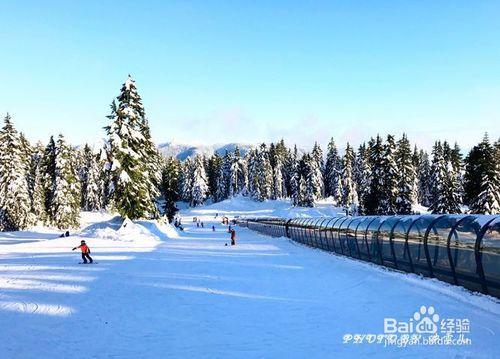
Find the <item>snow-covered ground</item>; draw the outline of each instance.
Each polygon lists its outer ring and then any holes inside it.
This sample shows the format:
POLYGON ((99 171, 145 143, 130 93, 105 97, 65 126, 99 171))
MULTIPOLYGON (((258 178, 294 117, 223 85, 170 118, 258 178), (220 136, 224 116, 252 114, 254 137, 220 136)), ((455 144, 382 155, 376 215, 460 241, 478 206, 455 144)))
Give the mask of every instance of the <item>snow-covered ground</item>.
POLYGON ((311 210, 294 209, 291 213, 286 202, 255 203, 240 198, 204 207, 181 211, 185 232, 177 232, 170 226, 148 221, 122 224, 116 217, 102 214, 85 214, 84 228, 78 235, 58 239, 58 232, 42 227, 28 232, 0 233, 0 358, 201 358, 303 358, 372 356, 379 357, 497 357, 500 352, 500 304, 494 299, 431 280, 394 272, 298 245, 284 238, 269 238, 242 228, 237 228, 238 243, 237 247, 225 246, 229 241, 227 228, 214 218, 215 214, 259 216, 333 215, 327 205, 311 210), (343 344, 344 335, 383 333, 383 318, 392 317, 401 321, 408 320, 422 306, 433 306, 440 317, 470 319, 470 346, 434 346, 384 347, 379 344, 343 344), (83 237, 87 242, 98 265, 78 265, 79 255, 71 250, 83 237), (196 215, 204 221, 205 228, 198 228, 190 219, 196 215))
MULTIPOLYGON (((335 207, 331 198, 317 201, 315 207, 311 208, 305 207, 296 207, 292 206, 290 200, 266 200, 262 202, 258 202, 241 195, 236 196, 236 197, 220 202, 205 206, 201 208, 195 209, 193 213, 213 215, 217 214, 221 215, 236 216, 259 217, 283 217, 287 218, 298 217, 310 217, 333 216, 345 215, 345 211, 341 208, 335 207)), ((185 203, 179 203, 179 206, 185 210, 190 209, 185 207, 185 203)))

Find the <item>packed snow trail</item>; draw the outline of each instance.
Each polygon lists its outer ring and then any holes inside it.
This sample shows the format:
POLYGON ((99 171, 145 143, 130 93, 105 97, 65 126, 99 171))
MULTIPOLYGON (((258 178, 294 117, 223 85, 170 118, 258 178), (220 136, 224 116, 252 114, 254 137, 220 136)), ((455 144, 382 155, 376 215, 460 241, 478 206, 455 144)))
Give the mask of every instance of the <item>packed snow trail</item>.
POLYGON ((274 239, 237 227, 237 246, 231 247, 227 227, 214 220, 215 210, 184 211, 185 231, 178 234, 149 222, 139 222, 132 232, 122 231, 125 242, 110 235, 103 239, 91 238, 92 233, 107 234, 106 226, 97 225, 85 236, 98 265, 78 265, 79 256, 66 250, 80 238, 74 237, 0 246, 0 358, 180 358, 263 358, 305 358, 362 356, 397 357, 453 357, 457 356, 494 357, 500 352, 499 304, 483 296, 474 296, 463 290, 428 280, 391 272, 296 244, 284 238, 274 239), (442 317, 470 318, 472 346, 386 348, 373 344, 342 344, 345 333, 382 333, 384 317, 409 318, 421 305, 433 305, 442 317), (204 222, 206 228, 198 228, 190 219, 197 214, 204 222), (127 242, 132 234, 137 235, 137 242, 127 242))

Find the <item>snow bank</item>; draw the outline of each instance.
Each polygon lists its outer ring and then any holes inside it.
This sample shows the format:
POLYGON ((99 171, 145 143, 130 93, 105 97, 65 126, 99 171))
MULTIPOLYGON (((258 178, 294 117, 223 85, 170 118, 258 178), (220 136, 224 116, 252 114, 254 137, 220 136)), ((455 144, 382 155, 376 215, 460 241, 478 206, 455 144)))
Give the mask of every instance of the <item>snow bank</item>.
POLYGON ((147 231, 159 238, 165 240, 169 238, 177 238, 179 235, 176 229, 172 225, 167 222, 150 220, 146 220, 142 221, 137 221, 137 225, 144 227, 147 231))
POLYGON ((86 241, 93 253, 101 253, 125 251, 150 251, 160 244, 162 239, 167 239, 171 230, 166 226, 162 227, 165 233, 153 232, 150 226, 140 225, 144 222, 135 223, 127 219, 123 221, 121 217, 114 214, 99 212, 82 212, 81 221, 83 226, 81 230, 70 231, 70 237, 60 237, 63 231, 56 229, 44 227, 36 227, 30 231, 6 232, 0 233, 0 255, 4 256, 13 253, 70 253, 77 254, 70 249, 80 244, 82 238, 86 241))

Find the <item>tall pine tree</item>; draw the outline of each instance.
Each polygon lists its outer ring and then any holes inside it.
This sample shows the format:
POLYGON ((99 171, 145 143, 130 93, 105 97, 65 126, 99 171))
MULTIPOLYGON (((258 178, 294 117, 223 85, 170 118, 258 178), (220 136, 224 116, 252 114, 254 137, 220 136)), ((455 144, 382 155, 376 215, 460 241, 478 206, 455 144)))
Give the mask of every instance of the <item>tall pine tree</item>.
POLYGON ((83 165, 81 171, 81 177, 82 209, 89 211, 94 211, 102 209, 102 184, 101 182, 102 178, 101 171, 102 169, 100 165, 99 158, 87 143, 84 147, 82 155, 83 157, 83 165))
POLYGON ((359 205, 357 192, 357 188, 356 183, 354 177, 354 171, 355 155, 354 151, 351 146, 347 143, 345 154, 343 159, 342 178, 342 187, 343 191, 342 196, 342 204, 347 213, 352 214, 357 214, 358 205, 359 205))
POLYGON ((0 230, 20 230, 25 229, 33 223, 31 212, 31 205, 28 182, 28 169, 29 165, 20 136, 12 124, 10 115, 8 113, 4 120, 4 126, 0 132, 0 230))
POLYGON ((343 190, 342 185, 342 169, 341 162, 335 142, 332 137, 328 145, 327 160, 326 160, 324 180, 325 180, 325 195, 333 198, 335 204, 340 204, 342 197, 343 190))
POLYGON ((498 141, 494 146, 491 145, 487 133, 481 143, 472 149, 466 159, 465 186, 465 190, 469 203, 471 213, 492 214, 496 214, 500 213, 500 146, 498 141))
POLYGON ((64 139, 63 135, 59 135, 55 148, 55 162, 54 166, 55 174, 55 181, 51 197, 52 199, 50 204, 51 214, 50 220, 52 224, 62 229, 75 228, 79 225, 79 220, 81 196, 81 189, 77 171, 74 165, 73 151, 64 139))
POLYGON ((355 179, 357 187, 358 193, 358 199, 359 203, 358 212, 360 215, 364 215, 367 213, 366 206, 366 202, 369 194, 370 184, 370 180, 371 170, 369 160, 369 152, 364 143, 358 147, 358 152, 356 157, 355 174, 355 179))
POLYGON ((397 175, 398 186, 397 187, 396 212, 399 214, 411 214, 413 205, 417 204, 417 181, 410 142, 404 133, 402 137, 398 142, 398 148, 396 153, 397 175))
POLYGON ((296 206, 299 205, 300 199, 299 200, 300 192, 300 179, 298 153, 297 147, 295 144, 294 149, 289 161, 289 167, 290 189, 289 191, 292 205, 296 206))
POLYGON ((108 116, 112 123, 105 128, 108 136, 107 154, 110 177, 109 195, 115 208, 122 216, 132 219, 154 217, 158 214, 156 204, 156 199, 159 193, 157 186, 159 182, 159 163, 158 154, 149 134, 149 129, 141 99, 137 91, 134 80, 129 76, 121 89, 121 93, 111 107, 112 113, 108 116))
POLYGON ((180 165, 179 161, 172 157, 170 157, 165 160, 164 165, 162 172, 162 178, 160 190, 164 200, 163 210, 163 214, 167 216, 169 222, 173 222, 172 221, 178 211, 178 209, 176 205, 176 201, 180 199, 178 191, 179 169, 180 165))
POLYGON ((202 157, 198 155, 194 157, 193 164, 192 184, 191 193, 191 201, 190 205, 193 206, 203 205, 204 202, 208 194, 208 187, 206 174, 202 158, 202 157))
POLYGON ((446 184, 446 174, 447 168, 442 145, 438 140, 433 147, 432 155, 433 155, 431 167, 431 199, 429 208, 433 214, 447 213, 445 188, 446 184))
POLYGON ((382 161, 382 181, 383 185, 382 190, 382 195, 378 210, 378 214, 385 214, 392 215, 397 213, 397 208, 396 203, 398 195, 398 170, 396 162, 396 145, 394 136, 388 134, 386 143, 384 147, 384 153, 382 161))
POLYGON ((384 146, 381 138, 378 134, 375 139, 372 138, 369 142, 369 161, 371 170, 369 190, 365 202, 366 214, 371 215, 378 214, 381 206, 381 201, 384 191, 384 146))
POLYGON ((417 167, 418 189, 418 202, 424 206, 429 207, 431 204, 431 167, 428 154, 423 150, 418 151, 415 147, 414 156, 414 162, 417 167))

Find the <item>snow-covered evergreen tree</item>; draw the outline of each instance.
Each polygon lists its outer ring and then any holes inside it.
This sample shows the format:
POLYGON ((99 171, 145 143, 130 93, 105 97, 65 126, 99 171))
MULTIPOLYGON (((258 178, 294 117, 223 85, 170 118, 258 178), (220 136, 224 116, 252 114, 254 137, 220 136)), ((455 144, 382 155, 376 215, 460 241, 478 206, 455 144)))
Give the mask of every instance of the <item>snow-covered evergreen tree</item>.
MULTIPOLYGON (((416 155, 414 153, 415 161, 417 167, 418 189, 418 202, 424 206, 429 207, 431 203, 431 167, 428 154, 424 150, 420 150, 416 155)), ((414 150, 417 151, 417 149, 414 150)))
MULTIPOLYGON (((163 160, 156 145, 153 141, 151 136, 149 124, 147 119, 144 115, 140 117, 139 126, 139 131, 144 139, 142 142, 142 156, 145 160, 144 165, 146 168, 148 174, 147 191, 149 198, 150 209, 149 210, 150 216, 157 218, 160 214, 156 203, 160 195, 160 187, 162 171, 163 160)), ((135 103, 139 102, 142 109, 144 110, 142 106, 141 100, 135 89, 135 82, 129 77, 132 83, 130 87, 131 89, 131 95, 134 91, 137 97, 134 101, 135 103)))
POLYGON ((81 196, 81 189, 79 180, 77 170, 74 166, 73 151, 65 141, 63 136, 59 134, 55 149, 55 178, 54 191, 52 195, 52 200, 50 204, 51 212, 50 220, 52 224, 62 229, 71 228, 76 228, 79 224, 79 219, 81 196))
POLYGON ((433 155, 431 167, 431 201, 429 209, 434 213, 438 214, 443 213, 447 213, 445 189, 446 175, 447 168, 444 156, 442 144, 438 140, 435 144, 433 148, 432 155, 433 155))
POLYGON ((230 152, 226 151, 224 155, 221 159, 220 164, 217 169, 216 178, 216 183, 214 199, 216 201, 221 201, 229 198, 229 189, 230 175, 232 163, 233 159, 232 160, 232 155, 230 152))
POLYGON ((88 175, 88 171, 87 162, 88 158, 85 158, 89 155, 88 152, 92 153, 90 147, 88 144, 85 144, 84 147, 78 150, 80 159, 79 161, 79 166, 75 167, 77 168, 78 175, 81 185, 81 208, 84 209, 84 198, 86 195, 86 184, 88 175))
POLYGON ((317 177, 317 163, 315 159, 309 154, 304 154, 301 160, 300 164, 299 197, 298 205, 308 207, 314 207, 317 198, 318 188, 321 186, 317 177))
POLYGON ((297 192, 297 206, 302 206, 313 207, 314 205, 314 200, 311 200, 307 198, 306 193, 309 195, 313 195, 312 191, 307 192, 307 185, 304 176, 300 174, 299 176, 297 192))
POLYGON ((230 162, 228 178, 228 183, 229 191, 228 195, 231 197, 243 192, 247 185, 247 174, 245 161, 241 157, 241 155, 238 147, 236 146, 233 154, 230 158, 230 162))
POLYGON ((198 155, 194 157, 193 164, 192 184, 191 193, 191 200, 190 205, 194 207, 194 206, 203 205, 204 202, 208 194, 208 187, 206 174, 202 158, 202 157, 198 155))
POLYGON ((222 164, 218 169, 216 184, 216 191, 214 195, 214 201, 218 202, 223 200, 227 198, 228 189, 227 180, 226 182, 227 175, 224 170, 224 166, 222 164))
POLYGON ((322 150, 320 145, 316 142, 315 143, 312 150, 310 155, 314 162, 316 162, 317 165, 320 170, 323 171, 324 167, 323 150, 322 150))
POLYGON ((180 168, 180 164, 179 161, 172 157, 165 159, 165 160, 162 172, 162 179, 161 183, 160 188, 161 193, 164 199, 164 204, 162 209, 163 215, 167 216, 169 222, 172 222, 178 210, 176 203, 180 198, 178 190, 179 186, 178 184, 180 168))
POLYGON ((461 172, 463 169, 463 160, 460 147, 459 147, 458 143, 455 143, 453 148, 450 149, 449 159, 456 173, 457 172, 461 172))
POLYGON ((464 186, 464 201, 470 208, 474 207, 477 212, 481 211, 480 206, 475 204, 482 190, 484 184, 489 181, 484 181, 486 173, 486 178, 491 178, 492 171, 495 161, 499 161, 493 157, 493 150, 487 132, 484 136, 482 141, 471 149, 465 159, 464 186))
POLYGON ((396 204, 398 196, 398 169, 396 161, 396 145, 394 136, 388 134, 384 149, 384 153, 382 162, 383 174, 383 180, 382 195, 378 210, 378 214, 385 214, 392 215, 397 213, 397 206, 396 204))
POLYGON ((111 121, 110 125, 106 127, 108 138, 107 155, 110 174, 110 183, 109 194, 112 198, 114 207, 121 215, 132 219, 156 216, 158 212, 155 200, 159 194, 157 186, 159 182, 159 161, 157 152, 149 134, 149 127, 145 115, 145 111, 133 79, 129 76, 121 89, 121 94, 117 97, 118 103, 113 102, 111 107, 112 113, 108 117, 111 121))
POLYGON ((206 168, 208 185, 209 190, 209 194, 214 202, 218 202, 218 199, 216 198, 217 182, 217 178, 222 161, 221 157, 220 157, 216 151, 212 156, 208 159, 206 168))
POLYGON ((481 191, 476 200, 471 203, 470 209, 471 213, 488 214, 500 214, 500 190, 498 186, 491 178, 488 174, 484 174, 483 179, 481 185, 481 191))
POLYGON ((326 158, 324 178, 325 184, 325 196, 327 197, 331 196, 332 190, 331 190, 333 179, 335 172, 335 167, 338 160, 338 151, 335 142, 333 138, 331 138, 327 146, 327 153, 326 158))
POLYGON ((340 204, 342 197, 343 192, 342 183, 342 169, 341 162, 335 142, 332 137, 328 145, 327 160, 326 160, 324 180, 325 180, 325 195, 333 198, 335 204, 340 204))
POLYGON ((396 212, 399 214, 412 214, 412 208, 417 202, 417 179, 413 161, 413 157, 410 143, 406 135, 404 133, 402 137, 398 142, 398 148, 396 154, 398 189, 398 193, 396 201, 396 212))
POLYGON ((275 199, 280 199, 285 197, 286 195, 286 189, 283 171, 283 165, 281 159, 282 158, 278 158, 275 165, 273 169, 273 185, 272 198, 275 199))
POLYGON ((192 159, 188 157, 181 165, 179 183, 179 188, 180 196, 181 200, 186 202, 191 203, 192 197, 193 175, 193 170, 192 159))
POLYGON ((294 174, 294 163, 296 163, 296 159, 294 159, 294 154, 293 149, 288 148, 282 139, 280 142, 280 148, 282 145, 283 161, 283 167, 282 171, 284 180, 285 190, 284 197, 288 198, 292 198, 292 191, 291 184, 292 178, 294 174))
POLYGON ((4 119, 4 125, 0 133, 0 230, 20 230, 25 229, 34 222, 31 212, 31 203, 28 182, 28 165, 24 146, 18 133, 12 124, 10 115, 8 113, 4 119))
POLYGON ((262 144, 260 147, 252 151, 251 152, 249 158, 248 177, 249 195, 258 201, 262 201, 271 198, 273 186, 273 175, 266 144, 262 144))
POLYGON ((273 183, 273 178, 272 167, 269 158, 266 145, 262 144, 259 152, 260 154, 258 164, 259 162, 259 181, 261 188, 261 193, 264 199, 270 199, 272 195, 273 183))
POLYGON ((291 156, 290 152, 282 138, 275 146, 275 150, 274 159, 271 159, 271 165, 273 169, 273 196, 277 197, 276 196, 277 192, 281 192, 279 198, 285 198, 289 196, 290 182, 290 172, 287 167, 291 161, 291 156), (281 189, 276 188, 281 182, 281 189), (280 175, 280 178, 276 177, 280 175))
POLYGON ((290 157, 289 164, 289 170, 288 170, 290 181, 290 196, 292 205, 297 206, 300 201, 299 197, 300 193, 300 179, 298 159, 298 152, 296 144, 294 147, 293 153, 290 157))
POLYGON ((94 152, 87 143, 84 147, 82 155, 83 157, 83 163, 81 173, 81 177, 82 209, 89 211, 94 211, 102 209, 102 200, 101 196, 102 192, 102 185, 101 181, 102 177, 98 154, 94 154, 94 152))
POLYGON ((378 134, 375 139, 372 138, 369 142, 369 161, 371 170, 369 190, 364 205, 367 214, 371 215, 378 214, 381 206, 381 200, 384 193, 384 146, 381 138, 378 134))
POLYGON ((346 212, 350 214, 356 214, 359 204, 356 183, 354 177, 354 173, 355 154, 351 146, 347 143, 345 154, 343 158, 342 175, 342 205, 346 212))
POLYGON ((315 141, 311 154, 311 158, 313 161, 315 175, 314 173, 315 181, 316 185, 314 189, 315 193, 315 198, 323 198, 325 194, 325 190, 324 177, 323 175, 324 171, 324 167, 323 152, 319 144, 315 141))
POLYGON ((445 196, 445 205, 447 213, 461 213, 461 209, 460 207, 463 201, 463 168, 461 151, 457 143, 453 148, 445 141, 443 145, 443 153, 447 168, 444 190, 445 196))
POLYGON ((492 147, 486 134, 482 142, 471 150, 466 160, 467 164, 466 169, 466 188, 470 189, 471 184, 477 182, 477 178, 481 175, 481 180, 479 183, 478 193, 476 197, 470 200, 470 209, 471 213, 488 214, 496 214, 500 213, 500 142, 497 141, 492 147))
POLYGON ((99 170, 100 176, 99 183, 101 184, 100 191, 100 197, 101 205, 102 209, 112 208, 112 203, 109 202, 110 197, 108 196, 111 180, 111 173, 109 167, 107 156, 106 145, 99 150, 97 157, 99 166, 99 170))
POLYGON ((448 160, 446 163, 447 170, 445 178, 444 187, 444 201, 445 213, 450 213, 452 214, 461 213, 461 208, 460 208, 462 201, 461 190, 462 186, 459 180, 460 176, 455 170, 452 163, 448 160))
POLYGON ((31 170, 32 186, 33 186, 31 191, 32 195, 31 202, 32 212, 35 218, 35 222, 40 222, 45 223, 47 219, 46 217, 45 198, 45 189, 43 181, 44 177, 42 170, 42 164, 44 149, 43 143, 38 142, 35 147, 32 157, 31 164, 31 170))
POLYGON ((365 215, 367 211, 366 210, 366 202, 368 197, 370 186, 370 180, 371 172, 369 160, 369 152, 364 143, 359 146, 355 164, 355 180, 358 192, 358 202, 359 200, 358 213, 361 215, 365 215))
POLYGON ((51 136, 47 145, 45 148, 41 162, 40 168, 41 178, 41 182, 43 186, 43 194, 45 213, 45 223, 50 224, 51 220, 54 215, 52 204, 55 189, 56 179, 55 167, 56 161, 56 145, 53 136, 51 136))
MULTIPOLYGON (((19 133, 19 138, 21 145, 22 160, 25 165, 25 171, 28 184, 28 190, 31 203, 33 199, 34 180, 33 171, 32 173, 33 166, 33 162, 32 164, 35 149, 32 146, 23 133, 19 133)), ((32 215, 31 224, 33 224, 36 222, 36 219, 32 215)))

